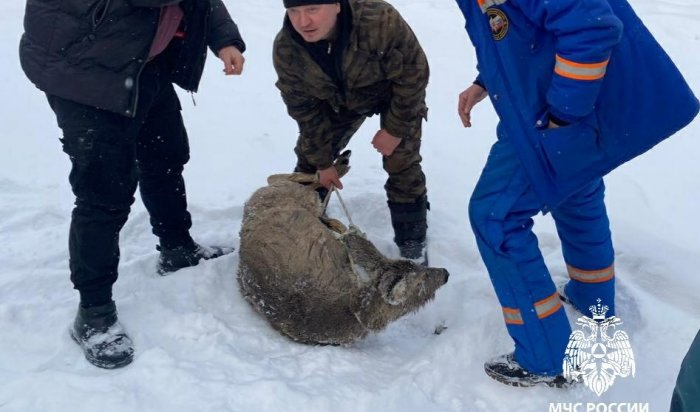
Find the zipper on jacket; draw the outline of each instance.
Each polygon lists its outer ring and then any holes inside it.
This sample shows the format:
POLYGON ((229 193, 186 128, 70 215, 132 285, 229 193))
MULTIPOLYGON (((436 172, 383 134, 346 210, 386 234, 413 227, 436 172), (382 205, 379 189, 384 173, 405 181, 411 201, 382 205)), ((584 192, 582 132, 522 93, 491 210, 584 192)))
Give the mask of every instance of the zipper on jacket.
POLYGON ((136 117, 136 112, 138 105, 139 94, 140 88, 139 84, 141 75, 145 67, 148 63, 147 58, 144 64, 141 65, 134 81, 135 94, 134 97, 131 112, 127 111, 127 115, 133 118, 136 117))
POLYGON ((92 14, 92 27, 93 33, 97 28, 103 21, 107 15, 112 0, 103 0, 101 5, 96 6, 92 14))
MULTIPOLYGON (((202 27, 202 36, 201 40, 203 44, 204 54, 208 53, 207 46, 207 38, 209 30, 210 20, 212 12, 211 9, 212 6, 210 1, 207 1, 208 7, 204 11, 204 15, 202 27)), ((193 102, 194 100, 194 91, 196 91, 195 84, 195 72, 201 79, 206 61, 206 56, 202 59, 198 59, 197 62, 199 63, 195 70, 191 71, 191 76, 187 83, 189 89, 192 94, 193 102)), ((200 47, 196 50, 200 50, 203 48, 200 47)))
POLYGON ((135 93, 133 101, 131 108, 131 112, 127 111, 127 115, 133 118, 136 117, 136 113, 138 105, 139 94, 140 90, 140 77, 146 65, 149 63, 148 54, 150 51, 155 40, 155 36, 157 32, 159 24, 160 19, 160 15, 162 12, 162 8, 161 8, 158 15, 158 21, 155 26, 155 30, 153 34, 153 39, 151 43, 148 48, 147 55, 143 59, 143 63, 140 67, 135 77, 133 86, 135 89, 135 93))

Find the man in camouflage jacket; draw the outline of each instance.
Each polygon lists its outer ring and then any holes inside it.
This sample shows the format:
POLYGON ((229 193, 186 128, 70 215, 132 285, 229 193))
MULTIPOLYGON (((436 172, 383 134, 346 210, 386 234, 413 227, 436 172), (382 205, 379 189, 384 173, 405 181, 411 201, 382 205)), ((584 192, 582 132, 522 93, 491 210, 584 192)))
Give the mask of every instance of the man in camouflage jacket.
POLYGON ((283 0, 287 11, 283 27, 274 41, 274 65, 278 75, 277 84, 291 117, 297 121, 300 130, 295 150, 298 159, 296 171, 318 173, 322 186, 342 188, 342 184, 332 163, 367 117, 377 114, 381 116, 381 127, 371 143, 383 156, 383 166, 389 176, 385 186, 397 244, 403 257, 423 259, 427 226, 426 215, 429 207, 420 153, 422 120, 426 118, 425 91, 429 76, 428 62, 420 45, 410 27, 391 5, 381 0, 283 0))

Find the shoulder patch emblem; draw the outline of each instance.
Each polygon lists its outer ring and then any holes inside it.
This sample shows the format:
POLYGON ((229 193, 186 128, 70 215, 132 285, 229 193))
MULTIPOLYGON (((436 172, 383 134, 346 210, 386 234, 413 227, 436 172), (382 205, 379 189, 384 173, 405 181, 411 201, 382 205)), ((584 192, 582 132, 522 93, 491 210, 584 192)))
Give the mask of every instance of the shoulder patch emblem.
POLYGON ((509 21, 506 15, 502 10, 494 8, 488 8, 486 12, 489 18, 489 23, 492 33, 493 38, 497 41, 502 40, 506 35, 508 31, 509 27, 509 21))

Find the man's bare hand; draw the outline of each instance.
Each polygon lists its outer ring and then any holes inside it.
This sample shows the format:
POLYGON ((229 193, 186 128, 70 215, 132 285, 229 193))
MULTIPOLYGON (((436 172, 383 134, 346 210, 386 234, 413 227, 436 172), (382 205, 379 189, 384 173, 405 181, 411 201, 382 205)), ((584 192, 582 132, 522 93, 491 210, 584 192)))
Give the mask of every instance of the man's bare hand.
POLYGON ((226 75, 239 75, 242 73, 245 59, 240 51, 236 47, 232 46, 227 46, 218 51, 218 55, 219 59, 224 63, 224 70, 223 70, 226 75))
POLYGON ((337 170, 332 166, 322 170, 318 170, 318 183, 324 187, 330 190, 334 186, 338 189, 344 188, 341 182, 337 170))
POLYGON ((375 135, 372 141, 373 147, 384 156, 391 156, 391 155, 400 143, 402 139, 394 136, 388 132, 384 129, 380 129, 375 135))
POLYGON ((476 84, 472 84, 472 85, 459 94, 458 113, 464 127, 471 127, 471 111, 474 106, 485 98, 488 94, 484 88, 476 84))

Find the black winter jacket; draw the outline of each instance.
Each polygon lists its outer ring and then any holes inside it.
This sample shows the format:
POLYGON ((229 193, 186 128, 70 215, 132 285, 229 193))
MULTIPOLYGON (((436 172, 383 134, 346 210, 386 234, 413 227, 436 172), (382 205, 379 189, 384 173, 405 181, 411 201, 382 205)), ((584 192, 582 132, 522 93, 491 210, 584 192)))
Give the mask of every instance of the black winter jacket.
MULTIPOLYGON (((179 2, 171 0, 27 0, 24 25, 25 32, 20 41, 20 59, 25 74, 41 91, 76 102, 133 117, 138 103, 139 76, 146 62, 157 29, 161 6, 179 2)), ((180 5, 184 13, 183 24, 185 35, 182 40, 174 39, 168 52, 173 60, 172 82, 191 92, 197 91, 205 62, 207 44, 215 53, 225 46, 234 45, 243 53, 245 45, 236 26, 221 0, 182 0, 180 5)))

